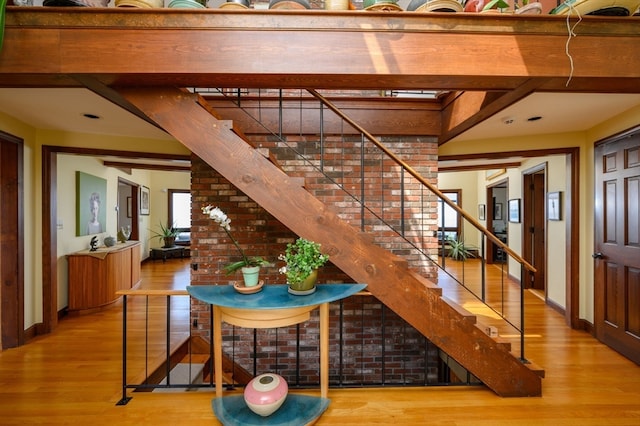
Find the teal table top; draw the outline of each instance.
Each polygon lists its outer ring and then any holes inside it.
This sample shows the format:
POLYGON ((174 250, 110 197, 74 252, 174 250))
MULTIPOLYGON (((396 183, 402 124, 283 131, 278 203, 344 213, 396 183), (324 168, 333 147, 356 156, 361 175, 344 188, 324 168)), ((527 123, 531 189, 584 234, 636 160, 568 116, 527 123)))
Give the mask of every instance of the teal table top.
POLYGON ((304 395, 293 394, 289 394, 281 407, 274 413, 266 417, 262 417, 252 412, 247 406, 242 395, 237 395, 217 398, 212 401, 213 410, 219 421, 226 426, 256 426, 261 425, 284 426, 297 426, 313 424, 316 419, 322 415, 330 403, 329 399, 304 395))
POLYGON ((187 291, 193 297, 203 302, 221 307, 262 310, 290 308, 312 306, 335 301, 348 297, 364 289, 367 284, 321 284, 316 286, 317 290, 313 294, 301 296, 289 294, 287 285, 264 285, 260 292, 252 294, 242 294, 236 291, 232 285, 208 285, 188 286, 187 291))

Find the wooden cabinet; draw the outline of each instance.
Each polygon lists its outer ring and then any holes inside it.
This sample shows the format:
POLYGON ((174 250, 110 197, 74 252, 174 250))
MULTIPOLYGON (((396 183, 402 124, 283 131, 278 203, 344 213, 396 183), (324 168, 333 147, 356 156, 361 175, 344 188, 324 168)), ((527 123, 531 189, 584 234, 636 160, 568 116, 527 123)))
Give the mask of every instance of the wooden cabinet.
POLYGON ((68 255, 68 279, 69 283, 68 296, 68 310, 73 311, 88 310, 103 307, 112 303, 118 299, 116 292, 120 290, 129 289, 138 284, 140 280, 140 265, 141 261, 140 248, 140 241, 131 241, 126 243, 107 248, 101 248, 94 252, 85 250, 68 255))

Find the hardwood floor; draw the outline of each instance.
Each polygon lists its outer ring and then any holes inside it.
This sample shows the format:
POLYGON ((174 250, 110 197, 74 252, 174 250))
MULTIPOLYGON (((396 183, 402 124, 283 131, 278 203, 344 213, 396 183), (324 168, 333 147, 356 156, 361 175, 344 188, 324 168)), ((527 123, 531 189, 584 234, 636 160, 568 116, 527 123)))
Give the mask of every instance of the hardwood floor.
MULTIPOLYGON (((316 425, 365 425, 378 424, 427 425, 640 425, 640 368, 582 331, 569 330, 560 314, 545 305, 539 296, 526 292, 527 357, 546 370, 546 377, 543 381, 543 396, 538 398, 501 398, 483 387, 471 388, 447 387, 329 390, 331 405, 316 425)), ((121 306, 117 305, 106 310, 88 315, 66 317, 53 334, 36 338, 25 346, 0 352, 0 425, 42 424, 47 425, 219 425, 211 409, 212 391, 170 393, 136 393, 127 406, 115 406, 121 395, 121 306)), ((184 288, 189 279, 189 260, 173 259, 166 262, 147 262, 143 267, 143 287, 149 289, 184 288)), ((479 313, 479 320, 489 320, 492 315, 479 313)))

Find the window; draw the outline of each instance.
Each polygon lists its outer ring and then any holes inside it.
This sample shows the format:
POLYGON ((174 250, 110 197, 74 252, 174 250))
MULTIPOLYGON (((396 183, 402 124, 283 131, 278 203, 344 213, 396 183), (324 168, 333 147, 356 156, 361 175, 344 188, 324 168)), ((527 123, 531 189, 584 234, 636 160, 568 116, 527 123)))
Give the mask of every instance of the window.
MULTIPOLYGON (((438 240, 442 240, 443 233, 446 238, 457 239, 460 232, 460 216, 454 209, 439 199, 438 202, 438 240)), ((444 195, 457 205, 460 205, 461 194, 461 190, 448 190, 446 191, 442 191, 444 195)))
POLYGON ((191 194, 189 190, 168 189, 168 206, 169 210, 168 215, 168 222, 183 232, 190 232, 191 222, 191 194))

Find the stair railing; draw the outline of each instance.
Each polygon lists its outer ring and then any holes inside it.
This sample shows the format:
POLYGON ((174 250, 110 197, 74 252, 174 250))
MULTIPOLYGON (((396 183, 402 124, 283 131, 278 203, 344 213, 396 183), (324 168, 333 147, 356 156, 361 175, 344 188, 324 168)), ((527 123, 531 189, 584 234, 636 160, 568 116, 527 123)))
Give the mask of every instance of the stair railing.
MULTIPOLYGON (((365 232, 368 228, 374 235, 382 232, 380 226, 384 226, 401 238, 416 253, 425 258, 458 285, 498 316, 519 335, 520 359, 526 363, 524 348, 524 284, 526 273, 535 272, 534 267, 488 230, 471 215, 451 200, 412 166, 348 116, 328 99, 313 89, 306 90, 320 102, 319 123, 320 147, 313 157, 304 151, 289 144, 283 132, 283 90, 278 90, 278 130, 270 130, 262 121, 262 108, 259 102, 257 117, 242 106, 243 96, 250 96, 248 92, 234 92, 235 97, 227 91, 219 93, 231 100, 267 132, 278 138, 280 146, 284 145, 344 192, 360 207, 360 229, 365 232), (412 217, 406 217, 407 206, 405 199, 419 198, 419 202, 413 202, 411 207, 435 204, 439 200, 453 210, 463 220, 461 238, 464 239, 464 221, 479 233, 480 247, 478 251, 481 273, 479 289, 477 283, 469 283, 465 276, 467 268, 463 262, 461 271, 455 272, 446 268, 447 245, 443 223, 438 226, 441 237, 438 249, 433 251, 433 241, 437 236, 433 231, 433 223, 429 223, 426 212, 420 211, 412 217), (520 266, 519 302, 517 318, 510 314, 510 307, 506 306, 505 294, 512 295, 509 288, 514 285, 509 279, 503 263, 501 269, 500 296, 497 303, 488 298, 485 269, 487 265, 484 253, 488 240, 520 266), (329 146, 328 137, 324 132, 325 107, 337 115, 342 121, 357 131, 352 140, 361 145, 359 176, 350 175, 349 166, 342 164, 333 164, 328 158, 335 146, 329 146), (401 186, 390 200, 385 200, 384 190, 377 200, 366 188, 367 174, 365 165, 374 156, 365 145, 370 142, 381 154, 386 162, 391 162, 399 171, 401 186), (359 180, 358 190, 354 192, 348 188, 359 180), (416 227, 415 217, 421 222, 416 227)), ((380 185, 384 184, 385 174, 392 173, 389 168, 383 169, 377 177, 380 185)), ((340 137, 344 140, 350 138, 343 133, 340 137)), ((273 96, 268 100, 273 104, 273 96)), ((291 173, 297 173, 292 168, 291 173)))

